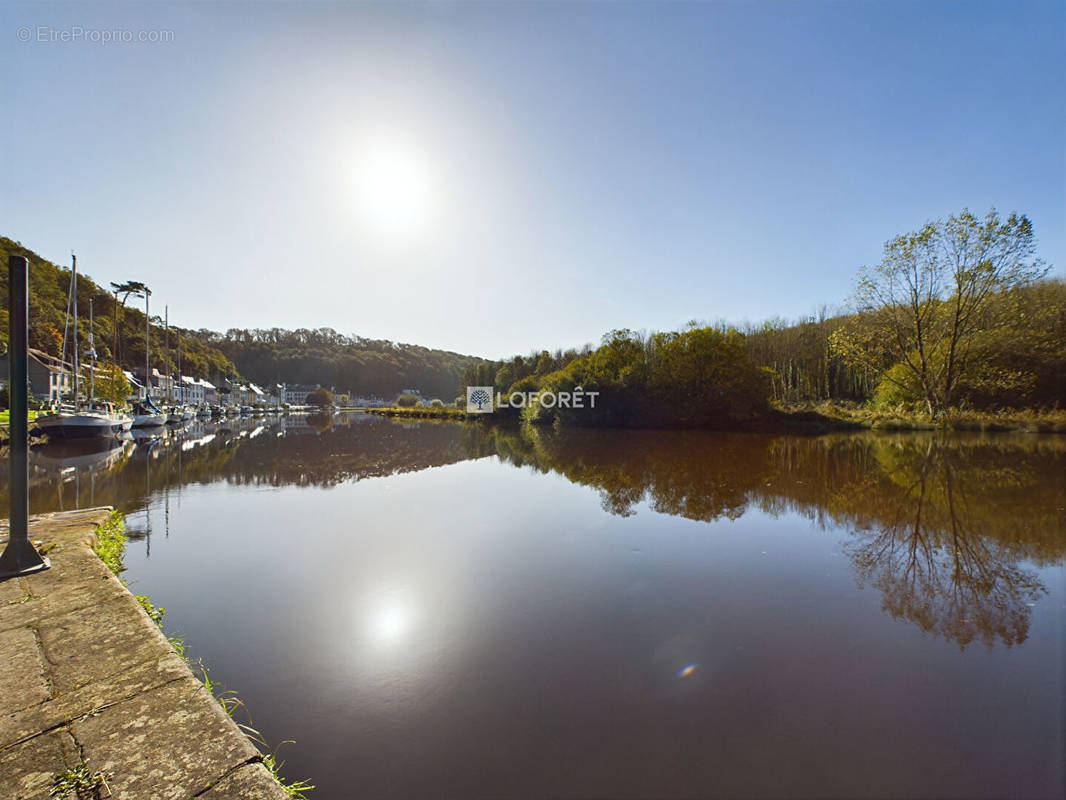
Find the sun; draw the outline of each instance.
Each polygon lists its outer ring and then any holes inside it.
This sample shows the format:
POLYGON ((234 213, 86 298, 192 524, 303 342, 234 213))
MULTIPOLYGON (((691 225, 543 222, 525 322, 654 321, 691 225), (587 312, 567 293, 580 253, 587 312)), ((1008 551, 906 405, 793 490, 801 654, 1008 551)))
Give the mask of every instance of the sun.
POLYGON ((399 143, 379 142, 365 148, 360 154, 356 175, 358 210, 360 218, 368 229, 380 235, 392 238, 409 237, 425 232, 432 219, 433 189, 431 171, 425 157, 414 148, 399 143))

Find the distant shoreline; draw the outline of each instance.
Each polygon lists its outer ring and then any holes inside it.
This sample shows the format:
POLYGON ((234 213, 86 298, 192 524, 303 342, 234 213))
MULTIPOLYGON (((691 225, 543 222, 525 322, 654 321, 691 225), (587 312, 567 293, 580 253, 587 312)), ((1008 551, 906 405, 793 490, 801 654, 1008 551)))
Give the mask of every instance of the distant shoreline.
MULTIPOLYGON (((773 408, 769 414, 745 424, 724 426, 718 430, 793 433, 824 433, 849 430, 990 432, 1050 434, 1066 434, 1066 410, 1008 410, 997 412, 954 412, 939 422, 905 411, 877 411, 859 406, 852 407, 839 404, 823 403, 815 405, 790 405, 773 408)), ((447 420, 454 421, 517 422, 513 417, 490 414, 472 414, 455 407, 392 407, 365 408, 366 413, 385 417, 447 420)), ((666 430, 675 430, 680 428, 631 425, 617 428, 623 430, 640 428, 666 430)), ((696 431, 717 428, 691 428, 696 431)))

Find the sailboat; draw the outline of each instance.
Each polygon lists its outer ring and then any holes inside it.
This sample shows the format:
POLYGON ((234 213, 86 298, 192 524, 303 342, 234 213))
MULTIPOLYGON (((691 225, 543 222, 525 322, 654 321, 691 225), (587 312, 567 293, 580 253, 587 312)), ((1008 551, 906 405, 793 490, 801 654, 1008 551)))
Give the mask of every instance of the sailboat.
POLYGON ((183 378, 182 371, 182 363, 181 336, 180 329, 176 329, 177 333, 177 351, 178 383, 182 406, 182 420, 186 422, 190 421, 196 418, 196 409, 187 402, 187 392, 183 378))
MULTIPOLYGON (((73 403, 61 404, 54 410, 37 416, 35 422, 38 429, 53 439, 71 439, 115 436, 131 428, 133 419, 128 415, 117 412, 111 403, 98 401, 94 398, 95 378, 95 352, 91 330, 89 343, 90 369, 90 395, 87 407, 83 408, 79 399, 78 389, 80 368, 79 359, 76 256, 72 254, 72 270, 68 301, 68 319, 72 308, 73 315, 72 344, 73 373, 72 377, 73 403)), ((66 348, 66 338, 64 338, 64 356, 66 348)))
POLYGON ((133 404, 133 427, 135 428, 163 426, 167 422, 167 417, 166 413, 156 407, 149 397, 144 401, 139 401, 133 404))
POLYGON ((145 286, 146 349, 145 360, 145 395, 144 400, 135 403, 133 409, 133 420, 132 427, 137 428, 147 428, 163 426, 167 420, 167 416, 165 412, 155 406, 151 398, 149 389, 150 385, 150 334, 149 299, 151 291, 145 286))
MULTIPOLYGON (((165 379, 167 388, 166 425, 176 425, 181 424, 184 420, 184 415, 182 407, 174 404, 173 387, 173 377, 171 376, 168 367, 165 379)), ((164 319, 164 349, 169 359, 169 311, 168 306, 165 306, 164 319)), ((180 348, 179 350, 179 360, 180 358, 180 348)))

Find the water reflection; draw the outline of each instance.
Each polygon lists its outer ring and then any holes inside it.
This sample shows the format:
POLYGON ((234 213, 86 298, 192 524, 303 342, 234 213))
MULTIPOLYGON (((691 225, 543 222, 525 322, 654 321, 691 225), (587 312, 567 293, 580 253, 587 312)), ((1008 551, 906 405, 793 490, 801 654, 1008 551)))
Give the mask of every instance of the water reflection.
POLYGON ((1047 591, 1030 565, 1060 563, 1066 555, 1066 444, 1059 439, 860 435, 809 438, 718 435, 702 440, 689 434, 635 432, 615 439, 582 432, 561 434, 521 430, 498 449, 511 462, 557 472, 600 491, 604 511, 628 517, 645 501, 653 511, 697 520, 736 519, 754 507, 773 514, 801 512, 823 528, 845 527, 853 535, 843 548, 853 563, 859 583, 875 586, 882 592, 884 611, 965 646, 971 642, 1017 644, 1026 639, 1031 606, 1047 591))
MULTIPOLYGON (((127 512, 148 509, 130 525, 130 537, 151 540, 154 525, 168 535, 172 498, 180 505, 183 486, 224 481, 232 485, 326 487, 492 456, 516 467, 564 476, 568 481, 596 489, 606 512, 623 518, 651 511, 705 522, 739 519, 752 508, 776 516, 801 513, 823 529, 842 528, 850 533, 842 547, 860 585, 878 589, 885 613, 964 646, 974 641, 1014 645, 1026 640, 1032 606, 1046 591, 1034 568, 1066 559, 1066 442, 1056 438, 854 434, 806 438, 727 434, 531 430, 431 422, 397 424, 358 413, 196 422, 181 428, 137 431, 131 440, 37 445, 31 452, 31 510, 35 512, 111 504, 127 512), (150 500, 163 498, 154 520, 150 500)), ((412 628, 413 611, 402 601, 377 599, 364 628, 382 642, 398 640, 412 628)), ((670 656, 670 674, 693 677, 699 666, 681 651, 670 656)))

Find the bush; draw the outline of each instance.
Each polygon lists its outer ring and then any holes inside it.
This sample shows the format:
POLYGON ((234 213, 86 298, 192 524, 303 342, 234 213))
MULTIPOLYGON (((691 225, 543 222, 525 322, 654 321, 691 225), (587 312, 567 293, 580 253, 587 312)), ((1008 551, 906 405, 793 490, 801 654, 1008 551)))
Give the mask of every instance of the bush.
POLYGON ((435 408, 444 406, 444 403, 439 399, 435 399, 431 401, 430 406, 435 408))
POLYGON ((331 393, 324 388, 321 387, 308 394, 306 401, 307 405, 322 407, 328 407, 333 405, 333 397, 331 393))
POLYGON ((414 407, 419 405, 419 399, 417 395, 406 393, 398 396, 395 401, 395 405, 399 407, 414 407))
POLYGON ((752 421, 767 411, 771 380, 768 371, 755 366, 749 359, 743 336, 734 330, 722 330, 706 327, 644 337, 628 330, 610 332, 599 349, 540 379, 540 390, 556 393, 580 388, 598 392, 593 409, 587 401, 581 409, 537 406, 524 412, 523 417, 533 422, 559 422, 580 425, 639 427, 726 428, 752 421))

